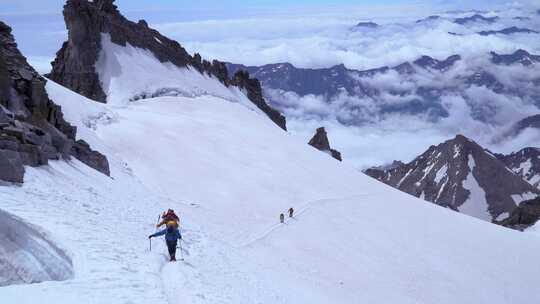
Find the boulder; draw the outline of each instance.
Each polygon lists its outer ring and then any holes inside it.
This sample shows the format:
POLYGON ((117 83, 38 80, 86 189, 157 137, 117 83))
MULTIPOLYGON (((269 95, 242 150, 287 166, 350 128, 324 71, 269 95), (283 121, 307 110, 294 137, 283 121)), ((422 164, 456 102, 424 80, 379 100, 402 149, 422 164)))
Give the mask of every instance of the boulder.
POLYGON ((0 180, 16 183, 23 183, 25 170, 24 169, 23 162, 19 153, 12 151, 0 149, 0 180))
POLYGON ((80 161, 102 173, 110 177, 110 170, 108 161, 106 157, 102 154, 98 152, 91 149, 88 143, 83 140, 79 140, 72 146, 72 155, 80 161))

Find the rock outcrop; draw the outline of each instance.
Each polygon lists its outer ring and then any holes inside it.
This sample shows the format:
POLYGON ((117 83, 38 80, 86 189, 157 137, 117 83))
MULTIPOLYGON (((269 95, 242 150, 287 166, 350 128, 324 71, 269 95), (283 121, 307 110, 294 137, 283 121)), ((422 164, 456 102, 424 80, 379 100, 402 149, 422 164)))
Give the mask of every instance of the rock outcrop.
POLYGON ((162 35, 157 31, 150 28, 143 19, 135 23, 125 18, 119 11, 113 0, 98 0, 94 1, 82 0, 68 0, 64 8, 64 17, 68 31, 68 40, 64 43, 52 65, 52 70, 48 77, 58 83, 93 100, 107 102, 107 96, 100 81, 96 66, 102 46, 102 34, 109 34, 112 43, 122 46, 128 45, 150 51, 161 63, 169 62, 178 67, 192 67, 203 73, 213 76, 226 86, 233 85, 244 85, 250 95, 252 102, 269 116, 277 124, 285 130, 285 118, 275 110, 266 104, 261 91, 257 92, 256 82, 247 75, 248 79, 230 79, 226 65, 216 60, 211 62, 203 59, 198 53, 192 56, 177 42, 162 35))
POLYGON ((540 197, 538 198, 521 203, 519 207, 515 209, 509 217, 501 222, 497 222, 498 224, 514 229, 519 230, 523 230, 527 228, 532 226, 540 220, 540 197))
POLYGON ((330 145, 328 138, 327 133, 324 127, 323 127, 316 129, 316 133, 313 137, 309 142, 309 144, 319 150, 329 154, 330 155, 334 158, 340 161, 342 161, 342 157, 340 152, 331 148, 330 145))
POLYGON ((489 221, 505 218, 523 201, 530 199, 540 194, 539 190, 522 179, 519 175, 515 174, 497 157, 473 141, 460 134, 453 139, 432 147, 408 164, 401 164, 389 169, 383 169, 373 168, 365 171, 366 174, 400 190, 438 205, 489 221))
MULTIPOLYGON (((72 154, 72 149, 75 142, 76 128, 65 121, 60 107, 50 100, 45 89, 46 80, 42 77, 27 63, 26 59, 20 52, 11 33, 11 28, 0 21, 0 180, 19 183, 23 182, 24 172, 24 166, 37 166, 46 165, 49 160, 68 159, 72 154)), ((87 153, 97 153, 87 146, 82 148, 87 153)))
POLYGON ((280 127, 286 131, 286 120, 284 116, 278 111, 270 107, 266 102, 262 94, 262 90, 261 85, 258 79, 254 78, 250 78, 249 72, 241 70, 236 72, 232 80, 232 84, 244 90, 248 98, 261 110, 266 113, 269 118, 280 127))

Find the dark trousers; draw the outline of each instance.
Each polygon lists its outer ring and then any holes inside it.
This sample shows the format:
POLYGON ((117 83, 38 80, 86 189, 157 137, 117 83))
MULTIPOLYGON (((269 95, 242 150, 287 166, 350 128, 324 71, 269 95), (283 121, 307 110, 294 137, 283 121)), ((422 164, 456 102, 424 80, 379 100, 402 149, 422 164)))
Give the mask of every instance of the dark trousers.
POLYGON ((176 250, 177 246, 177 240, 171 241, 167 240, 166 242, 168 249, 169 254, 171 258, 171 259, 175 259, 176 250))

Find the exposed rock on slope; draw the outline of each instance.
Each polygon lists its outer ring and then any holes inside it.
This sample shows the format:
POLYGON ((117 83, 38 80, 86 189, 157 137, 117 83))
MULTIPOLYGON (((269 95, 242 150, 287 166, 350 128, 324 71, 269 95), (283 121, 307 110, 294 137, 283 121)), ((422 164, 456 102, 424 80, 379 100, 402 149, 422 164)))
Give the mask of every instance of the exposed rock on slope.
POLYGON ((427 151, 411 162, 388 170, 373 169, 367 170, 365 173, 389 185, 415 196, 445 207, 489 221, 505 218, 513 211, 520 202, 535 197, 540 191, 515 174, 491 153, 464 136, 459 135, 453 139, 439 145, 430 147, 427 151))
POLYGON ((536 148, 528 147, 516 152, 509 155, 497 155, 498 158, 509 168, 524 179, 535 187, 540 188, 540 149, 536 148))
POLYGON ((93 168, 108 174, 108 164, 105 157, 96 152, 91 150, 89 146, 79 146, 79 153, 72 153, 75 142, 76 129, 64 120, 61 108, 48 98, 45 88, 46 81, 28 64, 25 58, 20 52, 11 33, 11 28, 0 22, 0 180, 12 182, 23 182, 24 172, 24 165, 33 166, 46 165, 52 159, 68 158, 73 155, 88 164, 86 154, 98 155, 103 160, 93 168))
MULTIPOLYGON (((68 31, 69 38, 58 52, 49 77, 53 80, 88 98, 102 102, 107 102, 107 96, 99 77, 96 67, 102 48, 102 34, 108 34, 112 43, 121 46, 130 45, 134 47, 150 51, 161 63, 169 62, 179 68, 188 67, 196 68, 200 73, 211 75, 227 86, 238 84, 230 80, 225 64, 215 60, 211 62, 202 59, 198 53, 192 56, 177 42, 162 35, 157 31, 148 27, 147 23, 143 19, 137 23, 128 20, 122 15, 114 4, 114 0, 99 0, 95 1, 79 0, 68 0, 64 8, 64 16, 68 31)), ((262 92, 256 92, 256 86, 250 85, 252 101, 276 123, 285 130, 285 118, 278 112, 270 108, 262 98, 262 92)))
POLYGON ((316 133, 313 137, 309 142, 309 144, 319 150, 329 154, 334 158, 340 161, 342 161, 342 157, 340 152, 331 148, 330 145, 328 138, 327 133, 324 127, 323 127, 316 129, 316 133))
POLYGON ((533 225, 539 221, 540 217, 540 198, 539 198, 521 203, 519 207, 515 209, 509 217, 503 221, 498 223, 504 226, 515 229, 519 230, 523 230, 533 225))

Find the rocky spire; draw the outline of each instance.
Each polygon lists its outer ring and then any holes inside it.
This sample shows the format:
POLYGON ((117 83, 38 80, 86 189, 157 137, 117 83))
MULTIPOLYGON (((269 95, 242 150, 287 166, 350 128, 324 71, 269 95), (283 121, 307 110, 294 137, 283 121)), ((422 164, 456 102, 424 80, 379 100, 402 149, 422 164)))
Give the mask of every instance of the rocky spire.
MULTIPOLYGON (((55 159, 68 158, 72 155, 78 157, 85 153, 94 155, 99 160, 94 167, 107 175, 109 171, 108 163, 105 157, 97 152, 91 150, 89 146, 82 147, 80 141, 75 142, 76 129, 64 120, 61 108, 48 98, 45 88, 46 81, 27 63, 26 59, 20 52, 11 33, 11 28, 0 21, 0 180, 12 182, 23 182, 24 172, 24 166, 38 166, 47 164, 48 160, 55 159), (80 154, 74 149, 79 149, 80 154)), ((86 162, 85 156, 81 156, 79 160, 86 162)))
POLYGON ((328 138, 327 133, 324 127, 323 127, 316 129, 316 133, 313 137, 309 142, 309 146, 310 145, 321 151, 325 152, 329 154, 334 158, 340 161, 342 161, 341 153, 331 148, 330 145, 328 138))

